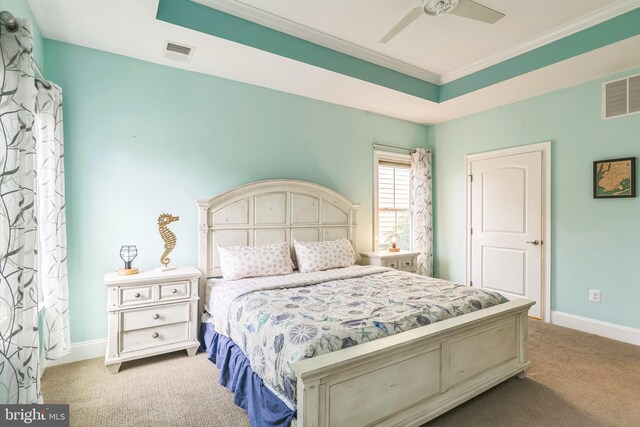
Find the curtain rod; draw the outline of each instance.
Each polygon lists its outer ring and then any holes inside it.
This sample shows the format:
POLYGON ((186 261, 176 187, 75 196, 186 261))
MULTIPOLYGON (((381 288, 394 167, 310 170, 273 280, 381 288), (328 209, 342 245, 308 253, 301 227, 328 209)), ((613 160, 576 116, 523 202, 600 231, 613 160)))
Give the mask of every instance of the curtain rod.
MULTIPOLYGON (((0 14, 0 23, 3 23, 8 31, 11 33, 18 31, 19 26, 13 14, 7 11, 2 11, 0 14)), ((34 71, 40 78, 35 80, 40 82, 47 89, 51 89, 52 85, 46 78, 40 67, 34 58, 32 61, 34 71)))
MULTIPOLYGON (((413 153, 417 150, 413 149, 410 149, 402 147, 395 146, 383 144, 375 143, 373 143, 372 146, 374 149, 381 148, 386 148, 404 151, 409 151, 407 152, 413 153)), ((427 150, 427 152, 431 152, 431 150, 427 150)))

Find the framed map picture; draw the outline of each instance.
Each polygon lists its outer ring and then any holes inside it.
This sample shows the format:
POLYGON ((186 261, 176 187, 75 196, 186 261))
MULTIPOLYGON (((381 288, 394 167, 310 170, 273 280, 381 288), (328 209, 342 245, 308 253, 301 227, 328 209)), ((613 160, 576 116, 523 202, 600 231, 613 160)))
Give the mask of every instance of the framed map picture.
POLYGON ((636 157, 627 158, 595 161, 593 166, 594 184, 593 183, 594 198, 611 198, 636 197, 636 157))

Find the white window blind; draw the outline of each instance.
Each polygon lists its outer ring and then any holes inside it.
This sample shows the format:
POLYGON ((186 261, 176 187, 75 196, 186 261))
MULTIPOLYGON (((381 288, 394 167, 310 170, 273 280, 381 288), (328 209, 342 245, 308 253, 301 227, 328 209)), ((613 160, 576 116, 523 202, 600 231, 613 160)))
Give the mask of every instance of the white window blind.
POLYGON ((394 162, 380 160, 378 164, 378 203, 377 208, 378 230, 378 243, 379 249, 384 250, 390 246, 390 239, 395 235, 398 239, 398 247, 405 250, 410 250, 411 220, 410 222, 409 189, 410 165, 406 163, 394 162))

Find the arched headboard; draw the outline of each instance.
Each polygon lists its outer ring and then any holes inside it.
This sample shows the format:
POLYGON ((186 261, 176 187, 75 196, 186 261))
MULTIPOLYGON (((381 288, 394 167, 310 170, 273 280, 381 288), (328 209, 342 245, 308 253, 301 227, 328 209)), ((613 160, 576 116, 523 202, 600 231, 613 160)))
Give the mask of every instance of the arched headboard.
MULTIPOLYGON (((198 266, 203 274, 203 282, 207 278, 221 275, 217 245, 226 246, 244 245, 251 246, 287 242, 293 247, 293 240, 306 241, 320 241, 348 238, 355 247, 356 210, 358 206, 342 195, 326 187, 306 181, 279 179, 254 182, 235 188, 209 199, 197 201, 199 213, 198 266)), ((201 304, 203 303, 206 285, 201 284, 201 304)), ((296 258, 292 249, 292 260, 296 258)))

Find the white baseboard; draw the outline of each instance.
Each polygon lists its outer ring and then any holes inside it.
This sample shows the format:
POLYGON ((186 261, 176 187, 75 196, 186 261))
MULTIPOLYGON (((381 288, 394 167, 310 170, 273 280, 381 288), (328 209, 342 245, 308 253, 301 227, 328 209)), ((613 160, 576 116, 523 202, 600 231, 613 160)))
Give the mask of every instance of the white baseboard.
POLYGON ((640 346, 640 329, 636 329, 611 323, 601 321, 575 315, 556 311, 552 311, 551 316, 551 323, 561 326, 581 331, 640 346))
POLYGON ((107 340, 104 337, 103 339, 93 340, 74 343, 71 344, 71 350, 69 354, 57 360, 46 360, 46 366, 48 367, 60 365, 79 361, 99 357, 104 357, 105 353, 107 340))

